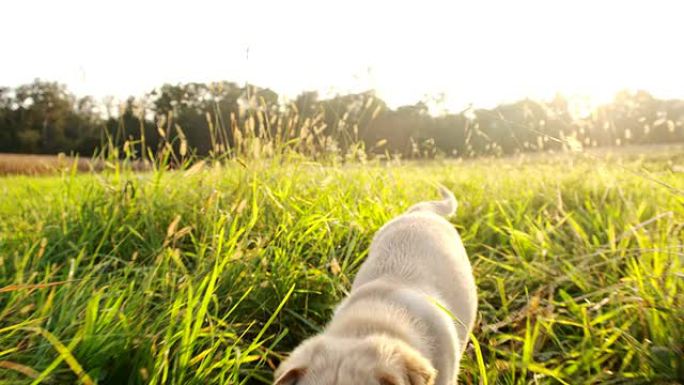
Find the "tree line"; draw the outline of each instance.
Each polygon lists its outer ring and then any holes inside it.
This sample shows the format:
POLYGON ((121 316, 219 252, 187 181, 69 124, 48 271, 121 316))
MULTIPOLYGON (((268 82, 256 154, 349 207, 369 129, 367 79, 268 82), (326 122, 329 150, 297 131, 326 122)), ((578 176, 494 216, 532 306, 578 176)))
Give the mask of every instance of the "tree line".
POLYGON ((684 140, 684 100, 660 100, 645 91, 619 92, 612 102, 598 107, 581 116, 571 113, 569 102, 560 95, 546 103, 527 99, 489 109, 469 109, 459 113, 430 114, 424 102, 392 109, 372 92, 342 95, 327 99, 320 98, 316 92, 303 92, 292 101, 284 102, 271 89, 229 82, 166 84, 141 97, 132 97, 120 104, 111 99, 98 101, 91 97, 77 97, 60 83, 37 80, 32 83, 14 87, 0 87, 0 152, 51 154, 63 152, 89 156, 104 148, 120 148, 135 156, 156 155, 168 149, 180 155, 267 157, 290 151, 313 157, 336 156, 340 157, 399 156, 404 158, 469 157, 574 148, 672 142, 684 140))

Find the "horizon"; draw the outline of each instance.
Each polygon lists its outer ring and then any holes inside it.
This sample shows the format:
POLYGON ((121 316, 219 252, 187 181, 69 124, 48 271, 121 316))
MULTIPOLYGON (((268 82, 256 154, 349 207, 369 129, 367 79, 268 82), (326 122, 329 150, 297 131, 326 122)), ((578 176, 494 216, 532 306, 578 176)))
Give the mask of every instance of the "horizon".
POLYGON ((155 1, 137 5, 130 1, 104 7, 80 0, 59 4, 36 0, 9 4, 9 16, 0 31, 10 37, 27 24, 40 25, 10 40, 8 49, 15 57, 0 64, 0 84, 11 87, 32 82, 36 78, 62 83, 77 96, 94 96, 98 101, 110 96, 122 101, 131 96, 140 97, 163 84, 226 81, 268 88, 289 99, 305 91, 317 91, 323 97, 372 90, 392 108, 424 101, 434 110, 457 112, 470 105, 483 109, 524 99, 546 101, 559 94, 588 108, 611 101, 617 92, 644 90, 661 99, 684 98, 684 79, 677 70, 684 53, 676 48, 678 12, 684 9, 681 5, 666 1, 646 2, 603 2, 597 5, 588 1, 548 3, 528 0, 513 5, 502 1, 468 2, 458 5, 441 2, 393 4, 390 8, 383 4, 292 2, 286 4, 272 1, 224 4, 203 0, 190 7, 181 4, 155 1))

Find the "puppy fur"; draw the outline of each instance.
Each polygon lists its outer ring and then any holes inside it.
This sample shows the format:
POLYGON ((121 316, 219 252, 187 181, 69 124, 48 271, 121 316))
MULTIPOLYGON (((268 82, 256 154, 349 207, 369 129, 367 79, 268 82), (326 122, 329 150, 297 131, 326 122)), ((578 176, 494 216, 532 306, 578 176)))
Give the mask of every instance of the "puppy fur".
POLYGON ((418 203, 383 226, 376 234, 371 244, 369 255, 357 274, 348 297, 339 304, 331 321, 322 333, 305 341, 292 352, 275 373, 275 385, 456 385, 460 358, 466 346, 476 316, 477 298, 472 269, 457 231, 445 218, 456 212, 457 203, 452 193, 441 186, 442 200, 418 203))

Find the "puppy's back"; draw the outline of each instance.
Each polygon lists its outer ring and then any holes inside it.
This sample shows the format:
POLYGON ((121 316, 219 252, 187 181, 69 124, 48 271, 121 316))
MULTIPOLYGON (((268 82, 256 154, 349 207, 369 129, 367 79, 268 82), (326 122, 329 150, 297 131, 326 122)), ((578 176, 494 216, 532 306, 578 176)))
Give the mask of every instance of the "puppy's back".
POLYGON ((385 224, 376 234, 371 244, 368 258, 359 271, 353 283, 352 293, 363 285, 381 279, 420 291, 428 295, 441 299, 443 305, 458 319, 457 327, 463 347, 467 341, 468 335, 475 319, 477 306, 476 290, 471 266, 459 235, 451 223, 445 219, 443 215, 452 213, 456 206, 456 201, 448 190, 442 189, 443 200, 424 202, 414 205, 405 213, 385 224))

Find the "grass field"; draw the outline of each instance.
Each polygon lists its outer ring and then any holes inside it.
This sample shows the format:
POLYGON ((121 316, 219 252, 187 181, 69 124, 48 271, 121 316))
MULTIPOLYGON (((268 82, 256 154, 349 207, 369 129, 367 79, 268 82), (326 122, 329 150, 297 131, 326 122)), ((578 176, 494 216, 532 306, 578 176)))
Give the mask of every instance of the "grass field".
POLYGON ((89 171, 89 162, 85 159, 81 159, 77 160, 73 158, 62 155, 39 155, 17 154, 6 154, 0 153, 0 175, 26 174, 27 175, 53 174, 64 168, 69 168, 75 166, 79 171, 89 171))
MULTIPOLYGON (((11 175, 53 175, 65 171, 75 170, 79 172, 99 172, 109 165, 100 158, 92 159, 85 157, 79 157, 67 156, 63 154, 55 155, 41 155, 0 153, 0 176, 11 175)), ((145 163, 133 161, 135 162, 129 162, 129 166, 137 171, 146 171, 150 169, 145 163)))
POLYGON ((117 168, 97 174, 66 173, 48 177, 15 176, 0 178, 0 384, 146 384, 270 384, 272 370, 287 349, 321 328, 349 286, 375 230, 414 202, 437 197, 435 182, 453 189, 461 204, 454 222, 472 259, 480 296, 479 320, 462 365, 461 384, 675 384, 684 382, 684 174, 675 171, 684 163, 680 154, 598 158, 583 155, 476 161, 360 165, 327 167, 301 161, 281 166, 268 162, 246 165, 231 162, 221 167, 195 167, 187 171, 137 173, 117 168))

